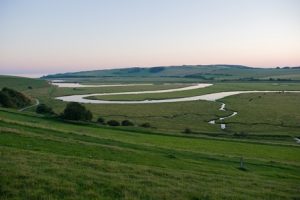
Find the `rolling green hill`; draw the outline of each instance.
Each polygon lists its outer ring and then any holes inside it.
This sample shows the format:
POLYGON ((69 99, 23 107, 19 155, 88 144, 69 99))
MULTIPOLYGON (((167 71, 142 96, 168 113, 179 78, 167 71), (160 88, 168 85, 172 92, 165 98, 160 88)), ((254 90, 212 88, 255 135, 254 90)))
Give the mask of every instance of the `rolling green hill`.
POLYGON ((44 80, 38 79, 29 78, 12 76, 0 75, 0 89, 4 87, 7 87, 12 88, 19 91, 24 91, 28 90, 37 89, 48 87, 50 86, 48 82, 44 80))
POLYGON ((48 79, 65 78, 83 78, 87 79, 104 78, 126 78, 130 77, 157 78, 170 78, 193 79, 210 81, 233 80, 247 81, 260 80, 300 80, 300 68, 298 67, 291 68, 287 67, 283 68, 254 68, 238 65, 186 65, 182 66, 165 66, 146 68, 138 68, 138 67, 118 69, 102 70, 86 71, 70 73, 59 74, 49 75, 42 78, 48 79))
POLYGON ((205 139, 152 134, 141 132, 134 132, 105 128, 90 124, 70 124, 57 120, 28 113, 22 113, 7 109, 0 109, 0 199, 127 199, 238 199, 296 199, 299 195, 300 170, 299 146, 293 145, 281 145, 233 140, 205 139), (243 157, 245 169, 239 169, 241 156, 243 157))

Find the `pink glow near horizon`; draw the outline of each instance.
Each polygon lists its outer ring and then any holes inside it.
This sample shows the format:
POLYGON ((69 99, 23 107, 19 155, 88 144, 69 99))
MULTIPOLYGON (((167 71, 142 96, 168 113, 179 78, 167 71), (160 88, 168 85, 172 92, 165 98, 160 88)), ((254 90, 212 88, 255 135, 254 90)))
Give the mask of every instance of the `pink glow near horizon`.
POLYGON ((300 8, 300 2, 296 0, 257 0, 247 1, 229 0, 225 1, 219 0, 206 1, 202 0, 191 0, 183 1, 172 0, 144 2, 136 0, 130 0, 126 3, 122 2, 92 1, 49 1, 45 0, 39 1, 30 0, 25 2, 20 0, 12 1, 5 0, 0 2, 0 73, 50 73, 99 69, 107 68, 165 66, 175 65, 220 64, 238 64, 256 67, 300 66, 300 15, 297 8, 300 8))

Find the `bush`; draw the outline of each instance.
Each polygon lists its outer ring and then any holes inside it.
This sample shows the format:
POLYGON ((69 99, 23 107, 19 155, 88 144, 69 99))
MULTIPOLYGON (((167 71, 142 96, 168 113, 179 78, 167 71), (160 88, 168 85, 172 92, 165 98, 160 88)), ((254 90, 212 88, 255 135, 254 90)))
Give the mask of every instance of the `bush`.
POLYGON ((0 92, 0 105, 2 105, 4 107, 15 108, 19 108, 27 106, 31 104, 31 100, 26 96, 22 93, 9 88, 4 87, 0 92))
POLYGON ((140 127, 149 128, 151 127, 150 123, 146 122, 148 123, 144 123, 140 125, 142 126, 140 127))
POLYGON ((127 120, 124 120, 121 122, 122 126, 133 126, 134 125, 131 121, 127 120))
POLYGON ((100 116, 97 120, 98 123, 101 124, 105 124, 105 119, 101 117, 100 116))
POLYGON ((36 109, 36 112, 40 114, 50 114, 50 115, 54 114, 54 113, 51 107, 48 106, 44 104, 39 104, 36 109))
POLYGON ((71 120, 75 120, 90 121, 92 118, 93 117, 91 112, 88 110, 82 105, 76 102, 70 102, 72 103, 68 103, 62 115, 63 120, 64 119, 71 120))
POLYGON ((110 126, 120 126, 120 123, 118 121, 114 120, 110 120, 106 123, 110 126))
POLYGON ((248 133, 241 131, 243 132, 234 133, 233 136, 238 137, 247 137, 248 135, 248 133))
POLYGON ((183 131, 183 133, 190 134, 192 133, 191 129, 187 128, 183 131))
POLYGON ((0 105, 4 107, 12 108, 16 107, 10 98, 7 94, 1 91, 0 92, 0 105))

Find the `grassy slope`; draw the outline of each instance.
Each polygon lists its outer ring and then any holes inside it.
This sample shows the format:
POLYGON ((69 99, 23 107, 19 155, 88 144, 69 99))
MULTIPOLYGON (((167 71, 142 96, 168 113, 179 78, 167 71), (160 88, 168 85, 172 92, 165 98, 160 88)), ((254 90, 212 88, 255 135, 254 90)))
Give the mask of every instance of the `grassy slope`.
POLYGON ((294 146, 274 145, 222 140, 198 139, 137 133, 102 128, 89 125, 68 124, 57 121, 28 114, 0 109, 0 168, 0 191, 1 199, 116 199, 254 199, 290 199, 299 197, 300 170, 299 147, 294 146), (244 157, 247 171, 238 170, 240 156, 244 157))
POLYGON ((38 79, 27 78, 10 76, 6 76, 0 75, 0 89, 4 87, 7 87, 15 89, 19 91, 26 91, 30 89, 27 87, 32 87, 32 89, 38 89, 42 88, 49 87, 49 85, 46 81, 38 79))

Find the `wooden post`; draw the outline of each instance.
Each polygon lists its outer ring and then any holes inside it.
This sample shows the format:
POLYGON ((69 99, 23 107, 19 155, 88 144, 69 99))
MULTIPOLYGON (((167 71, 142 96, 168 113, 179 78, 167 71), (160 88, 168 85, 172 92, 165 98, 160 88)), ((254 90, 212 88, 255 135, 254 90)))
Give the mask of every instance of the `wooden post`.
POLYGON ((241 157, 240 160, 240 168, 243 169, 244 167, 243 157, 241 157))

